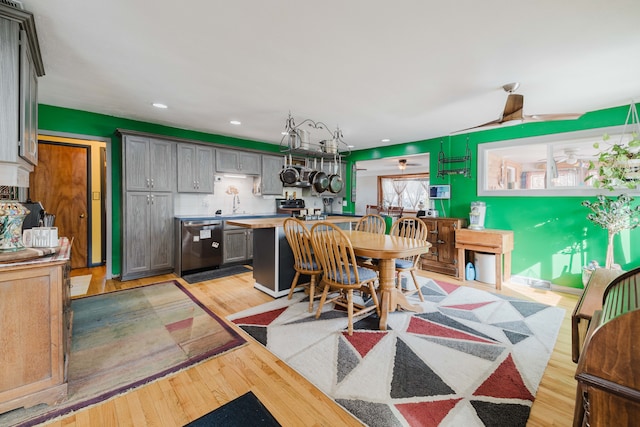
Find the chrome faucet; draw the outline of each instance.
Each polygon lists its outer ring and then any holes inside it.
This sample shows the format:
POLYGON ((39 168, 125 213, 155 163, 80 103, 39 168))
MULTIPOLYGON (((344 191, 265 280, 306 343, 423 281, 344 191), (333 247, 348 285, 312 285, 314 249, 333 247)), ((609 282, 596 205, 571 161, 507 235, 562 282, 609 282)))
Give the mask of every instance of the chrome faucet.
POLYGON ((240 203, 239 197, 238 194, 234 194, 233 197, 232 212, 233 214, 237 213, 238 207, 240 203))

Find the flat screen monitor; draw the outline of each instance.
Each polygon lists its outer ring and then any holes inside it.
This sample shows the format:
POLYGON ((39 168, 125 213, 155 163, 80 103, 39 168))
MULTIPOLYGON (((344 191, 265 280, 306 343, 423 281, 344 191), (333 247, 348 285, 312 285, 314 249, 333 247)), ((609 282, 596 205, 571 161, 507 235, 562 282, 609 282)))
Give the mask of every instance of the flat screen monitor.
POLYGON ((450 199, 450 185, 430 185, 429 190, 429 199, 450 199))

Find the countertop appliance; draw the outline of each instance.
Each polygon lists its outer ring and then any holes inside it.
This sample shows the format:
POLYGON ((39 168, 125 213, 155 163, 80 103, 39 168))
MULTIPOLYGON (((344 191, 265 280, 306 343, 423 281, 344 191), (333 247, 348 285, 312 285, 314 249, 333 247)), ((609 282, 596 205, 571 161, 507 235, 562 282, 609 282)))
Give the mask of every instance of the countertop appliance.
POLYGON ((46 213, 41 202, 23 202, 22 205, 31 212, 25 217, 23 224, 23 229, 30 229, 34 227, 42 227, 44 224, 44 219, 46 213))
POLYGON ((180 276, 186 274, 218 268, 223 263, 223 221, 219 220, 204 220, 200 221, 181 221, 180 230, 181 245, 180 256, 178 263, 180 276))
POLYGON ((276 212, 281 214, 283 213, 295 215, 299 215, 301 210, 305 208, 305 203, 304 199, 299 199, 276 199, 276 212))

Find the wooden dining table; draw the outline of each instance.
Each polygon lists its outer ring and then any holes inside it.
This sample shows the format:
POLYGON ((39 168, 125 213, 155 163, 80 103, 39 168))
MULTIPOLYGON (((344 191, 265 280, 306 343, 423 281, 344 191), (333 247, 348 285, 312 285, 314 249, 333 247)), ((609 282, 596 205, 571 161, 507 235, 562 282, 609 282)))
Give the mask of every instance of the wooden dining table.
POLYGON ((354 252, 357 256, 368 257, 378 260, 379 282, 381 312, 379 328, 386 331, 388 313, 400 308, 411 311, 419 311, 420 307, 409 303, 405 296, 396 286, 396 280, 395 259, 427 253, 431 245, 428 241, 382 234, 351 230, 344 230, 351 241, 354 252))

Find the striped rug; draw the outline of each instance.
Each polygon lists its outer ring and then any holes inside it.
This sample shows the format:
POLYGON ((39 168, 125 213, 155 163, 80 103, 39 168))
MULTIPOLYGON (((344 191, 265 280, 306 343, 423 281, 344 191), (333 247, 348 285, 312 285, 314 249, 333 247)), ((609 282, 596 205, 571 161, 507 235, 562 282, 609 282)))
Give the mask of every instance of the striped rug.
POLYGON ((200 302, 175 280, 146 286, 72 300, 73 320, 73 334, 68 369, 68 398, 58 405, 48 406, 43 404, 27 409, 19 409, 0 415, 0 426, 31 426, 102 401, 247 343, 242 337, 200 302))

